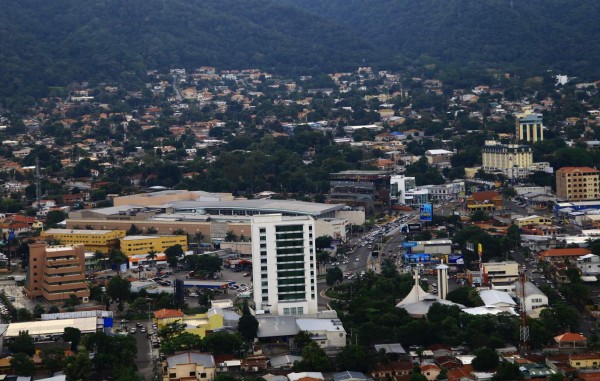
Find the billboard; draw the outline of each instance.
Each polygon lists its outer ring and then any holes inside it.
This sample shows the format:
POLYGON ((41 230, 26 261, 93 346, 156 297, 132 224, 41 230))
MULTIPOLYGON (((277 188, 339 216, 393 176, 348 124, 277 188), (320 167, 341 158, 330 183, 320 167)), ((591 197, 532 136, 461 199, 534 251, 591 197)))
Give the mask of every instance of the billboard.
POLYGON ((421 229, 421 224, 419 223, 411 223, 407 225, 410 232, 416 231, 420 231, 421 229))
POLYGON ((420 206, 420 221, 432 221, 433 211, 433 205, 430 203, 425 203, 420 206))
POLYGON ((462 254, 451 254, 449 255, 448 256, 448 264, 451 264, 464 265, 464 259, 462 254))
POLYGON ((415 247, 418 245, 418 242, 414 241, 403 241, 402 243, 402 247, 406 248, 410 248, 415 247))
POLYGON ((407 263, 428 263, 432 260, 430 254, 425 254, 421 253, 419 254, 405 254, 404 257, 404 262, 407 263))

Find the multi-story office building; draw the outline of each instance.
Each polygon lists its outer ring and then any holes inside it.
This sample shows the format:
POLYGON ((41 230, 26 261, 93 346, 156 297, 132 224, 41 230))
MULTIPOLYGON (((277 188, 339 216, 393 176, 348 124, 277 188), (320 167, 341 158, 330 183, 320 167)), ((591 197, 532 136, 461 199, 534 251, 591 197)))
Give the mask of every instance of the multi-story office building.
POLYGON ((599 185, 600 171, 589 167, 563 167, 556 171, 556 194, 559 198, 576 201, 591 200, 600 199, 599 185))
POLYGON ((392 175, 390 178, 390 199, 392 205, 403 205, 407 204, 406 195, 407 191, 416 188, 416 181, 415 177, 409 177, 402 175, 392 175))
POLYGON ((384 171, 372 171, 350 170, 330 174, 330 186, 329 203, 342 203, 347 205, 364 207, 366 214, 372 214, 378 211, 389 207, 390 197, 390 175, 384 171))
POLYGON ((99 230, 77 229, 49 229, 39 234, 43 237, 50 237, 58 241, 64 245, 72 245, 83 244, 86 251, 96 252, 97 251, 106 254, 112 249, 119 249, 119 239, 125 237, 127 231, 123 230, 99 230))
POLYGON ((518 140, 533 143, 544 140, 542 114, 536 113, 526 110, 525 112, 516 114, 516 136, 518 140))
POLYGON ((520 177, 521 169, 527 169, 533 166, 533 155, 531 147, 523 145, 512 144, 506 145, 501 144, 495 141, 486 141, 482 151, 482 169, 487 172, 492 172, 497 171, 501 172, 510 178, 520 177))
POLYGON ((26 278, 25 290, 28 297, 33 299, 40 297, 52 302, 69 299, 70 295, 74 294, 84 302, 88 302, 90 293, 85 278, 84 245, 68 246, 48 246, 44 243, 29 244, 29 266, 26 278))
POLYGON ((121 239, 120 243, 121 251, 127 256, 147 254, 151 251, 158 253, 161 253, 168 248, 176 245, 180 245, 184 251, 187 250, 187 235, 133 235, 131 236, 127 236, 121 239))
POLYGON ((317 312, 317 287, 314 219, 308 216, 286 217, 279 214, 255 216, 252 219, 252 250, 254 297, 256 309, 279 315, 292 315, 313 314, 317 312))

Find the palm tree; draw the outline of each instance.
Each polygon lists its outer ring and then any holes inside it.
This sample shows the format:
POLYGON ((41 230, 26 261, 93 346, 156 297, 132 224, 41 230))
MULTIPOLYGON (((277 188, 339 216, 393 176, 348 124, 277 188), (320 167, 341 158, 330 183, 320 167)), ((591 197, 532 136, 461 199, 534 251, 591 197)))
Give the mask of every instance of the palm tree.
POLYGON ((228 242, 233 242, 237 241, 237 236, 233 231, 229 230, 228 230, 226 234, 225 241, 228 242))
POLYGON ((150 260, 152 264, 152 267, 155 267, 156 264, 157 252, 153 250, 150 250, 146 257, 146 259, 150 260))
POLYGON ((198 249, 197 253, 199 250, 201 253, 201 244, 204 238, 204 236, 202 232, 196 232, 194 236, 194 240, 195 240, 197 244, 198 249))
POLYGON ((109 260, 112 264, 116 264, 120 265, 122 263, 127 261, 127 256, 121 251, 117 249, 114 249, 109 252, 109 260))
POLYGON ((98 251, 97 250, 94 254, 94 259, 96 262, 96 268, 99 263, 100 263, 103 271, 105 268, 105 256, 102 252, 98 251))

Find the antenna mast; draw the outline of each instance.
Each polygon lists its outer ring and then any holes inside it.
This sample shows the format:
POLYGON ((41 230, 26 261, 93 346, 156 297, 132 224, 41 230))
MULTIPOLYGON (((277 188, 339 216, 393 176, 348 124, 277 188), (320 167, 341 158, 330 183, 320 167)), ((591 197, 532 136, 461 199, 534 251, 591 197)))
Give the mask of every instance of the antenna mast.
POLYGON ((39 211, 41 208, 41 177, 39 167, 39 157, 36 157, 36 171, 35 176, 36 192, 37 210, 39 211))
POLYGON ((526 277, 525 270, 520 266, 519 273, 519 294, 518 292, 520 311, 520 350, 522 354, 526 354, 529 348, 530 335, 528 321, 528 317, 526 309, 525 300, 526 294, 525 289, 526 277))

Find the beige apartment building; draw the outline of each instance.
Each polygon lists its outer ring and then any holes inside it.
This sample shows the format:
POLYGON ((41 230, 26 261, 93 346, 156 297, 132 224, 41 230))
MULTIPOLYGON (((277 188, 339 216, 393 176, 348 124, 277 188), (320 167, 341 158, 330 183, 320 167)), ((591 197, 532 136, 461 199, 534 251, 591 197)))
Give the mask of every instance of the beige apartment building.
POLYGON ((482 151, 482 169, 487 172, 500 171, 510 178, 518 177, 519 169, 525 169, 533 166, 533 156, 531 147, 523 145, 511 144, 506 145, 493 141, 486 141, 482 151))
POLYGON ((83 245, 65 246, 48 246, 44 243, 29 244, 29 266, 26 278, 25 290, 28 297, 32 299, 41 297, 51 302, 67 300, 72 293, 84 302, 88 302, 90 293, 85 278, 85 258, 83 245))
POLYGON ((572 201, 594 200, 600 198, 599 184, 600 175, 600 171, 589 167, 563 167, 556 171, 556 193, 559 198, 572 201))

